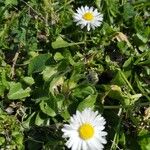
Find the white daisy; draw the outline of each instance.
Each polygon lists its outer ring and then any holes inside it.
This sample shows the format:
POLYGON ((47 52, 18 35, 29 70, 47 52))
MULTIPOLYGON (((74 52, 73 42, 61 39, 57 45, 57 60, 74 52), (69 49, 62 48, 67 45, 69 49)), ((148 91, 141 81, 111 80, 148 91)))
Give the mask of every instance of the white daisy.
POLYGON ((85 6, 84 8, 82 5, 80 9, 79 7, 76 11, 78 12, 73 14, 75 15, 73 16, 75 23, 76 21, 78 26, 79 24, 83 29, 86 25, 87 27, 88 32, 91 28, 94 29, 96 28, 94 27, 97 27, 101 25, 103 19, 103 15, 99 13, 97 9, 95 9, 92 7, 85 6))
POLYGON ((103 131, 105 127, 106 122, 104 118, 99 114, 98 115, 98 111, 95 112, 91 110, 93 109, 87 108, 85 110, 81 112, 77 111, 76 114, 77 115, 73 115, 70 120, 70 124, 65 124, 62 130, 63 132, 63 136, 64 138, 68 138, 68 141, 66 142, 66 146, 72 150, 101 150, 105 147, 102 145, 107 143, 106 138, 107 132, 103 131))

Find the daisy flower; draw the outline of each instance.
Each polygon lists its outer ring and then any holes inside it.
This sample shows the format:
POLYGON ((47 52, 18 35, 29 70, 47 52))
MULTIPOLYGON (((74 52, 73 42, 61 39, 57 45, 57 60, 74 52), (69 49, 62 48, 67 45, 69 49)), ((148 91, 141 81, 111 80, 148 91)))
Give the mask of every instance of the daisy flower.
POLYGON ((63 136, 64 138, 68 138, 68 141, 66 142, 66 146, 72 150, 101 150, 105 147, 102 145, 107 143, 105 135, 106 136, 107 134, 104 130, 106 122, 104 118, 99 114, 98 115, 98 111, 94 112, 91 108, 86 108, 83 112, 76 111, 76 114, 72 116, 70 120, 70 124, 65 124, 63 128, 62 127, 63 136))
POLYGON ((76 21, 78 26, 79 24, 81 27, 81 29, 85 27, 86 26, 87 26, 87 30, 90 31, 91 28, 94 29, 99 26, 101 25, 103 19, 103 15, 99 13, 97 9, 95 9, 92 7, 85 6, 84 8, 82 5, 80 9, 79 7, 76 11, 78 12, 73 14, 75 15, 73 16, 75 23, 76 21))

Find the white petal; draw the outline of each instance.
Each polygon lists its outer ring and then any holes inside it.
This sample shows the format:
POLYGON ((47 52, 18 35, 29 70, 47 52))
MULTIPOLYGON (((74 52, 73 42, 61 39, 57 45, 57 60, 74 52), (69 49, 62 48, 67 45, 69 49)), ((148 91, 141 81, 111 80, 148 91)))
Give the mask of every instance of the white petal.
POLYGON ((78 142, 80 141, 78 140, 76 140, 73 144, 71 150, 79 150, 79 143, 80 145, 82 144, 78 142))
POLYGON ((88 150, 88 149, 87 145, 85 141, 83 141, 82 144, 82 150, 88 150))
POLYGON ((105 147, 100 143, 102 142, 99 142, 99 140, 95 138, 90 141, 91 142, 91 146, 92 146, 97 150, 101 150, 105 147))
POLYGON ((91 12, 93 12, 93 8, 94 9, 92 6, 89 10, 91 12))
POLYGON ((89 11, 89 7, 87 6, 85 6, 85 12, 89 11))
POLYGON ((82 14, 84 14, 85 13, 85 9, 82 5, 81 8, 82 14))
POLYGON ((87 26, 87 30, 90 31, 90 24, 88 22, 87 26))
POLYGON ((75 11, 77 11, 79 15, 82 15, 83 13, 81 9, 79 8, 75 11))
POLYGON ((72 146, 74 141, 70 138, 66 143, 66 146, 69 148, 73 147, 72 146))

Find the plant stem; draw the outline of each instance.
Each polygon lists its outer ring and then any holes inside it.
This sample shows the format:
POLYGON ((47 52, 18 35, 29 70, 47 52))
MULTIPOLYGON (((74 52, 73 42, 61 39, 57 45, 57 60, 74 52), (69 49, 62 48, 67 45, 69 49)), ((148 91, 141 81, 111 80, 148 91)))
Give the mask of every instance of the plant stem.
POLYGON ((13 78, 15 74, 15 68, 17 60, 19 56, 20 51, 17 51, 13 59, 13 62, 11 70, 11 78, 13 78))
MULTIPOLYGON (((104 109, 114 109, 127 108, 129 106, 125 106, 117 105, 119 106, 113 105, 115 106, 104 106, 104 109)), ((150 105, 150 102, 143 102, 145 103, 140 103, 135 106, 136 107, 141 107, 145 106, 150 105)))
POLYGON ((112 144, 110 150, 116 150, 114 149, 118 148, 117 143, 117 139, 120 129, 120 127, 122 119, 122 108, 120 108, 118 112, 119 120, 116 130, 116 132, 114 136, 114 138, 112 142, 112 144))
POLYGON ((122 77, 132 92, 133 94, 137 94, 136 93, 131 85, 122 71, 120 71, 120 73, 122 77))

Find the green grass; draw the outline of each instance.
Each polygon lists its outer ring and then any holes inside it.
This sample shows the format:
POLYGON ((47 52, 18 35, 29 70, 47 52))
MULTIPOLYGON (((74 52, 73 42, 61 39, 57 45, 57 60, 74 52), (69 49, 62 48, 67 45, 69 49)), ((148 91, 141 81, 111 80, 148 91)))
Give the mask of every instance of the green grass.
POLYGON ((6 0, 4 1, 0 0, 0 99, 0 149, 17 150, 21 150, 25 149, 30 150, 47 150, 68 149, 64 146, 65 141, 62 137, 61 129, 64 123, 68 122, 70 117, 74 114, 76 110, 82 110, 87 107, 91 107, 100 112, 106 118, 107 143, 104 148, 107 150, 150 150, 150 45, 150 4, 149 0, 133 0, 128 2, 127 0, 65 0, 27 0, 6 0), (74 24, 72 16, 77 7, 88 5, 95 7, 105 16, 102 25, 94 30, 87 32, 86 28, 82 29, 74 24))

